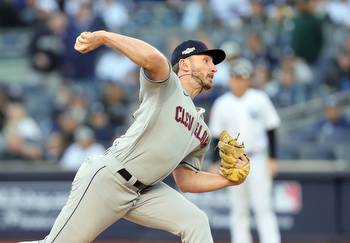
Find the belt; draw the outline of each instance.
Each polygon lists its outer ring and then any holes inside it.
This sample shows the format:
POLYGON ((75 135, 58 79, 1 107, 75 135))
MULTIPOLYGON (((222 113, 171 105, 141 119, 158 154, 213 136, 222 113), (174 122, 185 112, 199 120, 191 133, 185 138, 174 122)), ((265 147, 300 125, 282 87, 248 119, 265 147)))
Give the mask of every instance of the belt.
MULTIPOLYGON (((117 173, 118 173, 127 181, 129 181, 132 177, 132 176, 127 170, 123 168, 123 169, 118 170, 117 173)), ((143 184, 143 183, 138 180, 132 185, 135 187, 140 190, 140 191, 148 188, 151 187, 151 186, 143 184)))

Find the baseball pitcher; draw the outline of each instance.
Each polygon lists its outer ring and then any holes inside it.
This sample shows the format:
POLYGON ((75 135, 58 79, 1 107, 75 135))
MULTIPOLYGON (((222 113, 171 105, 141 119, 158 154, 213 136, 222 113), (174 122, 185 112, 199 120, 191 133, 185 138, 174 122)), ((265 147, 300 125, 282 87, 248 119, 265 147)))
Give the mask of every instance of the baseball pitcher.
POLYGON ((209 49, 200 41, 189 40, 178 45, 173 52, 170 65, 164 55, 148 43, 131 37, 104 31, 83 32, 76 39, 75 49, 81 53, 86 53, 105 45, 126 56, 140 67, 140 90, 139 94, 140 106, 134 114, 135 120, 126 133, 114 141, 112 146, 102 155, 89 158, 80 167, 72 184, 71 192, 67 202, 60 213, 47 237, 39 242, 52 243, 84 243, 91 242, 103 231, 122 217, 141 225, 167 231, 180 237, 183 243, 209 243, 213 242, 207 216, 197 207, 176 191, 161 181, 172 172, 179 189, 183 192, 207 192, 242 183, 248 175, 250 165, 242 144, 227 133, 222 133, 222 140, 219 145, 222 160, 221 175, 200 171, 204 156, 210 141, 209 130, 203 119, 204 110, 194 106, 193 99, 197 94, 212 87, 217 64, 224 60, 225 52, 219 49, 209 49))

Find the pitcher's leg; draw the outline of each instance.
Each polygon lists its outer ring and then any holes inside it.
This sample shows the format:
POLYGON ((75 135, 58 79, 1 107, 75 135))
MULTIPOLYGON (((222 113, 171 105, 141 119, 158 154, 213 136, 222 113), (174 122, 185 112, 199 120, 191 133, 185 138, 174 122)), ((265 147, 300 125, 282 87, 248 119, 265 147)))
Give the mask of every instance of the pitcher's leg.
POLYGON ((212 243, 213 241, 209 224, 209 221, 205 213, 174 189, 163 183, 159 183, 153 188, 144 194, 141 195, 135 206, 125 216, 125 218, 138 224, 153 228, 164 230, 174 234, 180 236, 183 243, 212 243))
POLYGON ((137 197, 138 194, 126 188, 117 181, 115 176, 105 167, 97 168, 87 165, 82 165, 77 174, 72 186, 72 190, 68 200, 55 222, 49 234, 44 241, 46 243, 84 243, 91 242, 103 231, 117 220, 123 216, 132 205, 132 201, 137 197))
POLYGON ((245 181, 244 183, 236 187, 230 188, 230 195, 232 200, 231 217, 230 227, 231 239, 231 243, 253 243, 250 230, 250 207, 248 194, 247 185, 245 181))

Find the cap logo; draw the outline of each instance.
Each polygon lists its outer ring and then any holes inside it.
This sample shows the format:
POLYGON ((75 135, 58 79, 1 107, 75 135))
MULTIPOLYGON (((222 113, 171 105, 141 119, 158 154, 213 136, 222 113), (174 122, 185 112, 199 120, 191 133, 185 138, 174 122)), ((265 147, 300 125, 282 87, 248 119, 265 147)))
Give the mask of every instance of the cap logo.
POLYGON ((184 55, 188 54, 194 51, 195 49, 195 47, 190 47, 192 48, 188 48, 183 51, 182 52, 183 56, 184 55))

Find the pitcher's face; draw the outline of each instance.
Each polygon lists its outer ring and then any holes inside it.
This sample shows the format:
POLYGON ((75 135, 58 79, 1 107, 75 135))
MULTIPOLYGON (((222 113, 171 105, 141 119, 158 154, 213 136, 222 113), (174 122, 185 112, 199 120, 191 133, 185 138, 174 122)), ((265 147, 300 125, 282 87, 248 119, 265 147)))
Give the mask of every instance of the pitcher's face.
POLYGON ((214 75, 217 71, 217 69, 215 65, 211 56, 205 55, 193 55, 188 58, 189 61, 192 74, 195 78, 199 79, 202 87, 205 90, 212 88, 214 75))

